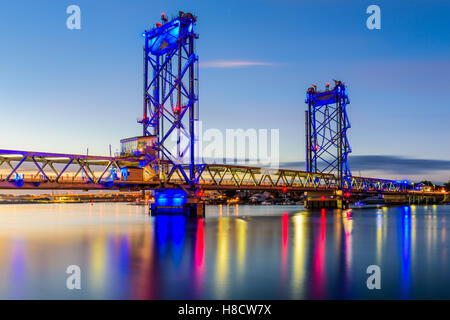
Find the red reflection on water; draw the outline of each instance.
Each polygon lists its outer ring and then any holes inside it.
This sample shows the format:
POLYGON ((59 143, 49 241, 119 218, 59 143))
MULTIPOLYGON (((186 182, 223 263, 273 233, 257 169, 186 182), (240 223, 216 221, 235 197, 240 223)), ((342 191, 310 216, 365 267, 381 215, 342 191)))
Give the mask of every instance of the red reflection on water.
POLYGON ((344 248, 343 255, 345 263, 344 282, 347 292, 349 289, 349 284, 351 283, 352 251, 352 232, 353 228, 352 213, 352 209, 347 209, 345 212, 346 218, 344 218, 343 223, 345 235, 344 244, 344 248))
POLYGON ((346 215, 349 220, 351 217, 351 211, 352 213, 351 209, 347 209, 349 210, 346 210, 346 215))
POLYGON ((282 274, 282 278, 285 279, 287 274, 287 268, 288 248, 288 233, 289 217, 287 212, 284 212, 282 216, 282 241, 281 260, 282 274))
POLYGON ((313 279, 312 294, 313 298, 323 298, 324 292, 325 266, 325 250, 326 228, 326 220, 325 209, 322 209, 321 213, 320 224, 320 231, 317 235, 316 240, 316 245, 314 254, 313 267, 313 273, 312 275, 313 279))
POLYGON ((195 264, 196 270, 200 270, 203 268, 204 260, 204 223, 203 218, 202 218, 198 220, 197 225, 196 241, 195 254, 195 264))
POLYGON ((204 257, 205 253, 204 236, 204 221, 202 217, 200 220, 199 218, 197 223, 196 242, 194 255, 195 269, 195 290, 197 294, 202 292, 202 283, 204 275, 204 257))

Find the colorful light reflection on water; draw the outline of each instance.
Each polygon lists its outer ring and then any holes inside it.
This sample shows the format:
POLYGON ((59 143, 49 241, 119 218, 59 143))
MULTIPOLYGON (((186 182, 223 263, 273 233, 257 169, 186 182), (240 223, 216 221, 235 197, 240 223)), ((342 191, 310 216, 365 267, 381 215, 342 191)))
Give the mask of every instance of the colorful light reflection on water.
POLYGON ((149 216, 145 207, 122 204, 68 204, 64 205, 21 205, 0 207, 0 298, 13 299, 17 298, 106 299, 287 299, 368 298, 397 299, 422 298, 450 298, 449 243, 448 237, 450 206, 419 206, 307 212, 300 206, 241 206, 233 205, 207 208, 207 218, 194 220, 178 216, 149 216), (73 264, 81 266, 82 290, 66 290, 66 267, 73 264), (373 263, 381 267, 381 290, 368 290, 366 268, 373 263))

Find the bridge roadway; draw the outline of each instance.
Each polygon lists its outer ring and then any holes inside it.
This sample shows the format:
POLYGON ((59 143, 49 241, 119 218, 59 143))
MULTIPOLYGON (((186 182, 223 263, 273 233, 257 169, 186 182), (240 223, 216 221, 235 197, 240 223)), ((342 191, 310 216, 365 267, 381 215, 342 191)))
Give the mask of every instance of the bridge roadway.
MULTIPOLYGON (((176 188, 188 188, 188 179, 184 178, 180 169, 186 165, 174 166, 165 164, 167 174, 161 179, 153 173, 149 165, 144 170, 144 179, 132 180, 124 178, 121 174, 121 168, 136 167, 145 160, 145 156, 135 157, 112 157, 8 150, 0 150, 0 189, 54 189, 87 190, 133 190, 176 188)), ((339 191, 337 178, 333 175, 286 169, 270 169, 246 166, 211 164, 196 165, 196 180, 200 189, 209 190, 241 190, 294 191, 339 191)), ((406 190, 406 185, 401 182, 390 180, 360 177, 351 177, 345 184, 344 192, 352 194, 399 194, 416 193, 432 195, 443 194, 436 191, 427 192, 406 190)))

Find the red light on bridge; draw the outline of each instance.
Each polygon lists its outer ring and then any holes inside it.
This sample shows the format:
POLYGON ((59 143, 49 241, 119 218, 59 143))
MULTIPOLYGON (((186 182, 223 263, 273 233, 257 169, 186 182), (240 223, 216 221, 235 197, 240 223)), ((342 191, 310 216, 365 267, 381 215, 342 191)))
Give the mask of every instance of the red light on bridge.
POLYGON ((319 148, 320 147, 316 144, 314 147, 314 148, 316 152, 319 148))
POLYGON ((325 196, 321 196, 320 198, 321 200, 325 200, 327 198, 325 196))
POLYGON ((178 105, 174 108, 172 105, 171 109, 172 107, 172 112, 175 113, 179 114, 181 110, 180 106, 178 105))
POLYGON ((348 192, 347 192, 343 195, 347 198, 350 198, 351 194, 348 192))
POLYGON ((198 198, 202 198, 204 195, 204 194, 203 190, 198 190, 196 193, 196 197, 198 198))
POLYGON ((287 190, 287 187, 282 187, 282 191, 285 192, 287 192, 288 188, 287 190))

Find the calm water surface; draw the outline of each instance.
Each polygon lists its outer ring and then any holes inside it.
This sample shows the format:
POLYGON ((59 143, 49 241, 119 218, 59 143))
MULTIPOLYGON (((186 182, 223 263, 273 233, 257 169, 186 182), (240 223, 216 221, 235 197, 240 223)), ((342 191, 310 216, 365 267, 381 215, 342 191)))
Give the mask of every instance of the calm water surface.
POLYGON ((369 298, 397 299, 420 298, 450 298, 450 206, 419 206, 306 212, 302 206, 207 206, 207 218, 198 220, 188 220, 182 217, 148 216, 146 207, 107 203, 103 204, 0 205, 0 298, 5 299, 204 299, 313 299, 336 298, 342 299, 369 298), (82 290, 66 290, 66 267, 77 264, 81 268, 82 290), (381 290, 368 290, 366 286, 367 267, 374 264, 381 267, 381 290))

